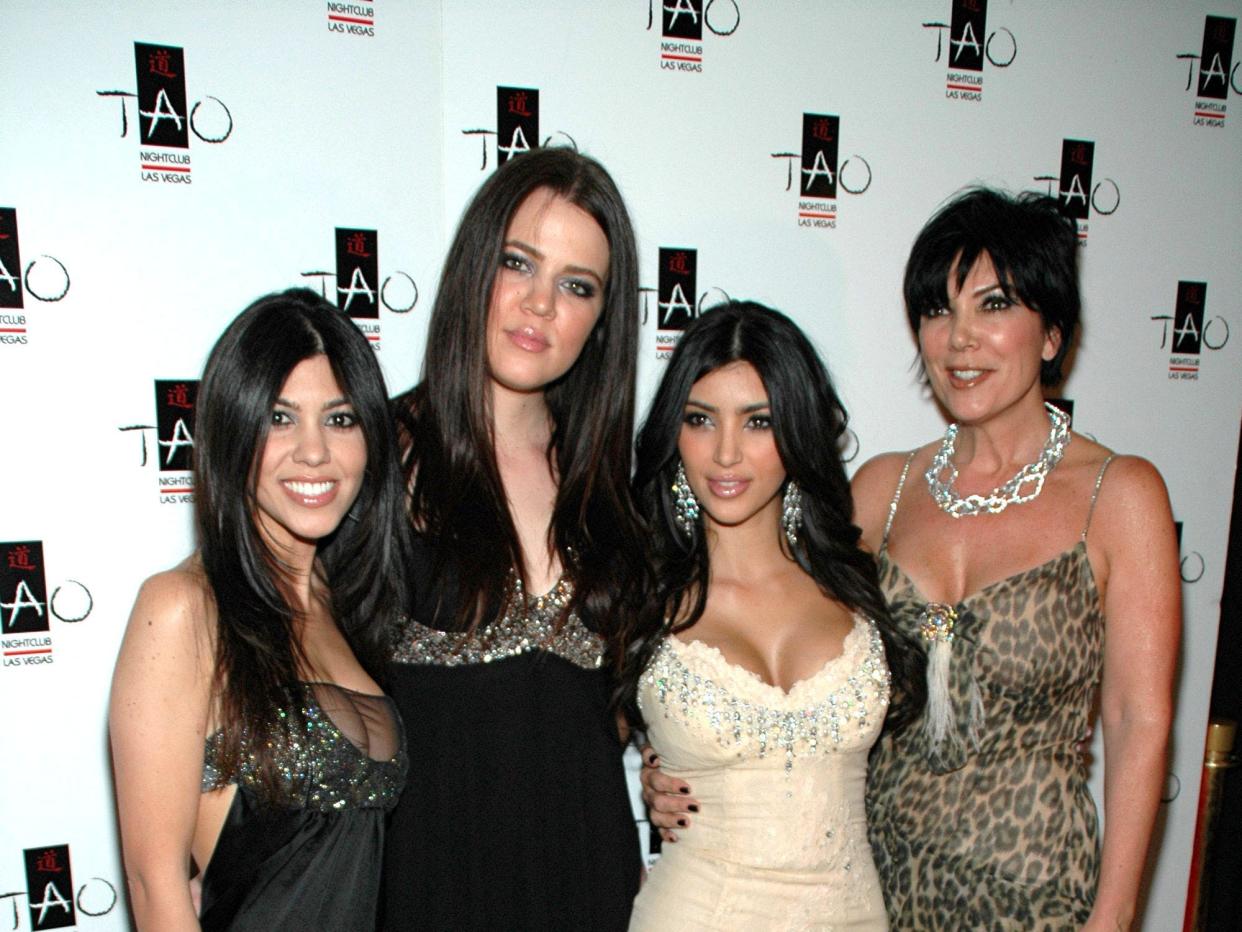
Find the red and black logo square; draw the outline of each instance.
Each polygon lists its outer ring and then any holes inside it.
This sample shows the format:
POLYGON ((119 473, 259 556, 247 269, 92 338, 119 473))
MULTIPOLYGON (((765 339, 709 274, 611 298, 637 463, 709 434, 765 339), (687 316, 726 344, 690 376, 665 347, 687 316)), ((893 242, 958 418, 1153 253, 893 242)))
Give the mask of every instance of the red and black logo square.
POLYGON ((189 149, 189 125, 183 48, 135 42, 138 99, 139 139, 143 145, 189 149))
POLYGON ((697 249, 681 247, 660 247, 659 252, 658 299, 658 329, 668 331, 683 330, 695 316, 697 249))
POLYGON ((353 319, 377 319, 379 315, 378 235, 376 230, 335 228, 335 239, 337 282, 337 306, 353 319))
POLYGON ((199 384, 197 380, 155 380, 158 462, 160 472, 192 470, 196 396, 199 384))
POLYGON ((27 884, 28 905, 31 921, 31 929, 36 931, 71 927, 76 924, 76 917, 69 849, 66 844, 24 849, 24 856, 27 884))
POLYGON ((949 65, 953 68, 979 72, 983 71, 986 39, 986 20, 987 0, 953 0, 951 20, 949 65))
POLYGON ((1085 140, 1063 139, 1059 184, 1059 209, 1064 216, 1077 220, 1087 220, 1089 215, 1092 179, 1094 142, 1085 140))
POLYGON ((16 208, 0 207, 0 308, 23 308, 23 290, 16 208))
POLYGON ((836 199, 837 194, 837 178, 840 119, 835 115, 803 113, 800 194, 805 197, 836 199))
POLYGON ((1172 348, 1173 353, 1196 355, 1201 353, 1206 287, 1206 282, 1178 281, 1172 348))
POLYGON ((49 618, 46 579, 41 541, 0 542, 0 635, 6 635, 49 631, 49 618))
POLYGON ((1198 96, 1208 98, 1225 100, 1228 94, 1232 65, 1232 55, 1237 19, 1210 15, 1205 20, 1202 52, 1199 65, 1198 96))
POLYGON ((535 89, 497 86, 497 109, 498 161, 502 164, 512 157, 539 146, 539 91, 535 89))

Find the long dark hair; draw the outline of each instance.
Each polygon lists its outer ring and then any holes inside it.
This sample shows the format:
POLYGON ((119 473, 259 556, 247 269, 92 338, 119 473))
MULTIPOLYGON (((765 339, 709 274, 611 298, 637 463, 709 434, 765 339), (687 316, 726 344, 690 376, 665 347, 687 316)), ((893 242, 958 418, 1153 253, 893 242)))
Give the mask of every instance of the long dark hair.
POLYGON ((502 607, 511 567, 525 576, 525 565, 498 470, 493 442, 485 332, 493 283, 501 261, 505 234, 516 208, 537 189, 548 189, 586 212, 599 224, 611 248, 602 312, 575 365, 543 393, 554 424, 547 453, 560 479, 547 541, 573 579, 575 609, 606 636, 632 616, 617 607, 644 570, 638 518, 629 495, 638 330, 638 280, 636 247, 628 213, 615 183, 598 162, 567 148, 544 148, 510 159, 484 183, 464 213, 447 256, 430 322, 421 385, 395 400, 396 413, 405 434, 404 470, 411 485, 411 513, 415 527, 436 541, 436 578, 457 578, 455 627, 468 631, 502 607))
POLYGON ((255 482, 276 400, 288 375, 301 360, 324 354, 365 436, 367 457, 364 481, 346 520, 317 546, 318 569, 330 595, 330 609, 359 662, 374 676, 382 669, 385 630, 402 608, 396 582, 406 565, 403 489, 383 377, 368 341, 347 317, 309 289, 293 289, 256 299, 226 329, 209 355, 197 398, 194 453, 195 517, 199 553, 217 613, 213 693, 221 729, 220 780, 235 776, 243 754, 257 755, 261 783, 271 789, 277 785, 267 738, 279 741, 288 735, 273 734, 273 709, 289 707, 286 690, 298 680, 302 653, 294 629, 297 612, 288 599, 282 573, 255 523, 255 482))
POLYGON ((730 301, 711 308, 686 328, 671 358, 638 439, 635 496, 647 524, 656 580, 652 603, 627 646, 619 699, 633 717, 637 715, 634 699, 638 680, 663 635, 688 629, 701 618, 706 605, 710 575, 709 556, 701 520, 687 538, 674 523, 673 479, 679 463, 678 441, 691 388, 700 378, 732 362, 745 361, 754 367, 768 392, 776 447, 787 474, 802 490, 803 523, 795 546, 787 549, 825 594, 876 621, 894 680, 889 725, 901 728, 917 714, 925 691, 920 664, 922 655, 894 626, 879 587, 875 559, 859 547, 861 532, 854 524, 850 486, 840 457, 848 417, 815 350, 797 326, 780 312, 751 301, 730 301))

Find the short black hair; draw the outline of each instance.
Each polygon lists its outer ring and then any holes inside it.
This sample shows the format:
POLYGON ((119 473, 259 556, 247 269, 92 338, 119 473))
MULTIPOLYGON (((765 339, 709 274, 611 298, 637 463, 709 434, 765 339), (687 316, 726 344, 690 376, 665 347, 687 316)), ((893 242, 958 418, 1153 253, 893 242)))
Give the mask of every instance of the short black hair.
POLYGON ((1061 340, 1055 357, 1041 364, 1041 382, 1046 386, 1061 382, 1063 363, 1078 329, 1081 310, 1078 269, 1078 236, 1075 222, 1060 213, 1057 199, 1033 192, 1014 194, 985 187, 970 187, 952 197, 933 215, 916 237, 905 270, 903 290, 909 324, 916 337, 923 317, 931 311, 948 305, 948 279, 956 264, 956 283, 959 289, 981 255, 988 254, 1005 294, 1040 314, 1045 332, 1058 331, 1061 340))

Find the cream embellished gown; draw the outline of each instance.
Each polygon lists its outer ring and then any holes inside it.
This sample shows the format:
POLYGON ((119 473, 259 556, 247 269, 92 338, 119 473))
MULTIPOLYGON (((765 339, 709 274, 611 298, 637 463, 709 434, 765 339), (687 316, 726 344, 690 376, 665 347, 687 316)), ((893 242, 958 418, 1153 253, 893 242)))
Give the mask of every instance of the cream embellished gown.
POLYGON ((635 902, 630 930, 886 930, 884 905, 867 837, 864 802, 868 754, 880 731, 888 703, 889 677, 879 636, 872 622, 857 618, 839 656, 786 692, 726 660, 716 648, 670 636, 662 643, 640 682, 638 702, 665 772, 688 781, 701 808, 689 830, 679 833, 678 843, 666 845, 635 902))

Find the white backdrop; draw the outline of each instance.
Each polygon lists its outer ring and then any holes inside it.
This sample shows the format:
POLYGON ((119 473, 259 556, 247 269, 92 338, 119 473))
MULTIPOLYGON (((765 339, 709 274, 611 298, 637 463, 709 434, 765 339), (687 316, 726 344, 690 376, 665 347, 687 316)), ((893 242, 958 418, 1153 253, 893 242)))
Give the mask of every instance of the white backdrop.
POLYGON ((927 441, 944 427, 916 380, 899 291, 906 251, 921 223, 946 196, 971 181, 1062 192, 1077 206, 1076 177, 1091 207, 1081 224, 1086 327, 1065 396, 1074 402, 1075 426, 1114 448, 1148 456, 1164 473, 1182 533, 1186 633, 1164 831, 1154 865, 1146 929, 1181 926, 1223 573, 1242 389, 1239 377, 1242 131, 1237 121, 1240 2, 875 0, 555 0, 526 4, 384 0, 94 4, 5 4, 0 111, 0 654, 0 928, 126 927, 103 722, 111 667, 138 582, 189 551, 189 474, 162 468, 192 434, 188 407, 207 350, 227 320, 257 294, 303 282, 331 289, 350 258, 347 230, 362 230, 368 285, 384 294, 375 319, 363 320, 395 392, 416 380, 439 264, 461 208, 512 140, 511 119, 534 141, 572 142, 610 167, 637 222, 647 309, 639 374, 644 405, 661 373, 660 268, 693 304, 727 295, 760 299, 792 314, 818 342, 851 413, 859 458, 927 441), (824 193, 826 167, 837 197, 799 197, 802 176, 824 193))

